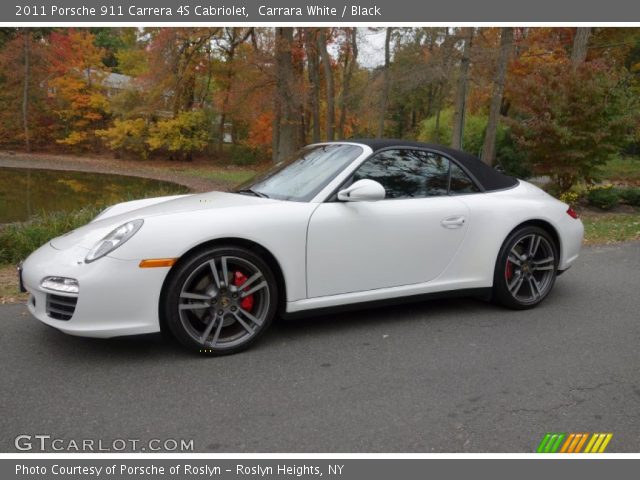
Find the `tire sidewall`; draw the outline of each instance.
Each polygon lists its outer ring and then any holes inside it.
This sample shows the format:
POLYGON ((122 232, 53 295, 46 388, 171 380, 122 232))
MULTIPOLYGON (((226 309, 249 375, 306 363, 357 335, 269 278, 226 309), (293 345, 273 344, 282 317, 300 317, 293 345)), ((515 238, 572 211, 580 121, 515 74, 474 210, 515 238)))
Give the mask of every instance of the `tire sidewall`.
POLYGON ((241 352, 249 347, 262 336, 271 324, 278 307, 277 303, 278 295, 276 278, 268 264, 256 253, 243 247, 227 246, 216 246, 200 250, 181 259, 171 270, 166 281, 166 285, 161 303, 161 314, 171 334, 183 345, 195 352, 207 355, 227 355, 241 352), (269 305, 265 319, 257 332, 249 339, 240 345, 224 348, 218 348, 205 347, 190 336, 184 329, 178 310, 181 289, 191 272, 207 260, 220 256, 233 256, 243 258, 254 264, 262 273, 269 287, 269 305))

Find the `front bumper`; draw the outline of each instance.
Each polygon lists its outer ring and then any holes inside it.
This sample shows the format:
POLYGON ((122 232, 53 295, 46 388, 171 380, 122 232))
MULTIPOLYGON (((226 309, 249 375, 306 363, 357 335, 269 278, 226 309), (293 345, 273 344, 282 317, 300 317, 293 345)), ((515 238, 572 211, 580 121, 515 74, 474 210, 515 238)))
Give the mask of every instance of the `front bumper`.
POLYGON ((88 250, 79 246, 59 251, 48 244, 42 247, 29 256, 22 266, 22 278, 25 288, 30 294, 27 306, 32 315, 42 322, 68 334, 80 336, 102 338, 158 332, 160 330, 158 312, 160 291, 169 268, 139 269, 137 260, 120 260, 107 256, 88 264, 83 262, 88 250), (40 285, 42 279, 48 276, 57 276, 77 279, 79 283, 79 294, 75 295, 45 290, 40 285), (77 303, 68 319, 53 318, 57 316, 51 309, 51 296, 63 302, 66 295, 70 303, 77 303))

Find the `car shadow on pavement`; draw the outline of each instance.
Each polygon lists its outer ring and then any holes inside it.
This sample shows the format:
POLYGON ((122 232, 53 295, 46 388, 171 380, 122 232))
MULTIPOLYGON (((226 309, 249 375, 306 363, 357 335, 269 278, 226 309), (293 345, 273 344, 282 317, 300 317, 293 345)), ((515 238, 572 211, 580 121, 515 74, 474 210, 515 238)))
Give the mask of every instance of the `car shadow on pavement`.
MULTIPOLYGON (((294 319, 276 318, 271 328, 250 350, 263 352, 284 341, 289 342, 307 341, 308 336, 320 341, 325 337, 338 337, 344 334, 359 334, 387 328, 401 328, 405 325, 409 329, 416 325, 436 322, 449 328, 478 326, 487 327, 506 319, 510 321, 527 321, 528 315, 519 315, 511 311, 482 300, 471 298, 451 298, 403 303, 398 305, 355 309, 338 313, 306 316, 294 319)), ((70 357, 134 359, 156 359, 207 357, 196 352, 190 353, 171 337, 161 334, 153 334, 107 339, 98 339, 69 336, 43 325, 39 341, 40 349, 55 350, 56 354, 70 357)), ((553 306, 555 298, 563 297, 562 288, 559 284, 546 301, 535 310, 539 311, 553 306)))

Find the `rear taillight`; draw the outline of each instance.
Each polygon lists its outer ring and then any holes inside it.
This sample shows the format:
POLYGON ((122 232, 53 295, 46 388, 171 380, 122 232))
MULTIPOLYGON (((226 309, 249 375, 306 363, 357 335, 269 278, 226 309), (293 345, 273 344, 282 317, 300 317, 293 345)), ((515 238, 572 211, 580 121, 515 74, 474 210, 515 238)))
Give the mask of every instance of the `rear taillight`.
POLYGON ((575 219, 578 219, 578 215, 576 211, 572 208, 570 206, 566 212, 568 215, 575 219))

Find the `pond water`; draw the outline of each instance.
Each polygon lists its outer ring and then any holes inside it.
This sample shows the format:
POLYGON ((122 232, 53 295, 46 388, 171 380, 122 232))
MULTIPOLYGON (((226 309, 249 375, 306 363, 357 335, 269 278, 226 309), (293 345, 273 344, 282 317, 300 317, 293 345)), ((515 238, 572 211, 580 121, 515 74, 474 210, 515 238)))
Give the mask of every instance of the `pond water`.
POLYGON ((92 205, 106 205, 133 199, 189 192, 186 187, 172 183, 137 177, 119 175, 51 170, 11 168, 0 167, 0 224, 24 221, 37 214, 45 212, 69 211, 92 205))

